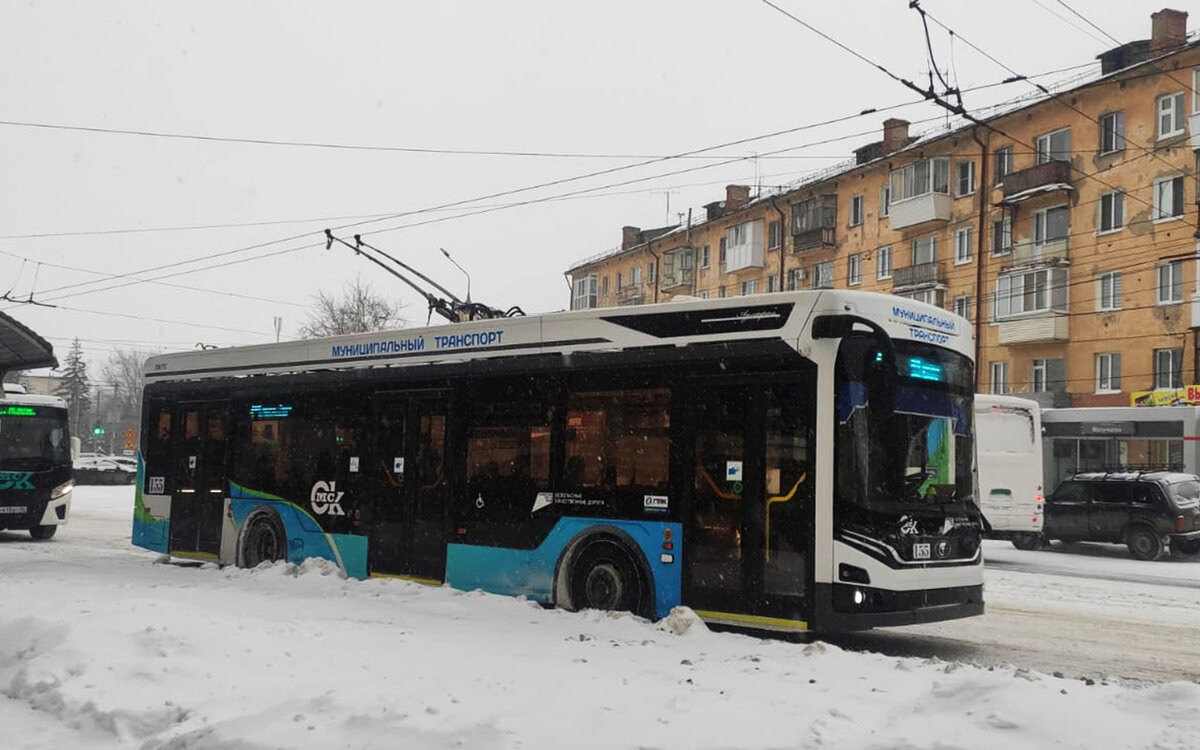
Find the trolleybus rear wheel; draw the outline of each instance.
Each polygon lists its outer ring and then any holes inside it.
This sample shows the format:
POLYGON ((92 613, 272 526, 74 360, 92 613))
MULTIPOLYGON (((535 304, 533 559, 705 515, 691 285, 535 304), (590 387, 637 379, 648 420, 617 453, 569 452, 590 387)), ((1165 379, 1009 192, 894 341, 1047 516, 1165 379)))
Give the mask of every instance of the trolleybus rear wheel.
POLYGON ((241 561, 243 567, 252 568, 262 563, 285 559, 287 544, 286 535, 278 518, 272 511, 257 511, 247 520, 242 538, 241 561))

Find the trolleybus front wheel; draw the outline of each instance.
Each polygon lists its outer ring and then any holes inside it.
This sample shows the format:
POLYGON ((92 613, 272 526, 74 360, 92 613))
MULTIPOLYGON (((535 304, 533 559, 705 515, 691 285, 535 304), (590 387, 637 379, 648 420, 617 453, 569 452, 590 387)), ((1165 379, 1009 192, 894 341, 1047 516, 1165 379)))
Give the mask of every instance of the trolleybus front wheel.
POLYGON ((576 553, 570 567, 569 590, 571 609, 594 609, 616 611, 628 611, 641 616, 649 616, 645 584, 634 556, 623 543, 611 537, 599 536, 584 540, 576 553))
POLYGON ((36 540, 49 540, 54 536, 57 530, 57 525, 38 525, 29 529, 30 536, 36 540))

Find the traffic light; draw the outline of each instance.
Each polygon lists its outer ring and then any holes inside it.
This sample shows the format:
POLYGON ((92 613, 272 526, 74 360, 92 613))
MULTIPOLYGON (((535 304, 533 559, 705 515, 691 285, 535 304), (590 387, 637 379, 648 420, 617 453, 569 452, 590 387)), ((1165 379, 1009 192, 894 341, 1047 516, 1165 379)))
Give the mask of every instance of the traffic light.
POLYGON ((96 436, 100 436, 105 434, 105 429, 101 425, 97 424, 93 427, 93 434, 96 436))

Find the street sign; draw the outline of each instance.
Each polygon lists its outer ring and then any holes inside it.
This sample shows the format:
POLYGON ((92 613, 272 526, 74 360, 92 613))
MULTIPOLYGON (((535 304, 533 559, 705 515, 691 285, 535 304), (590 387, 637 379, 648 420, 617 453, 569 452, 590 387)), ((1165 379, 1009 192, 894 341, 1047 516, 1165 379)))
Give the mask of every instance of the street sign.
POLYGON ((122 447, 123 451, 128 453, 134 451, 134 443, 130 440, 126 440, 122 447))
POLYGON ((135 437, 135 432, 132 428, 128 428, 125 432, 124 436, 127 441, 132 441, 135 437))

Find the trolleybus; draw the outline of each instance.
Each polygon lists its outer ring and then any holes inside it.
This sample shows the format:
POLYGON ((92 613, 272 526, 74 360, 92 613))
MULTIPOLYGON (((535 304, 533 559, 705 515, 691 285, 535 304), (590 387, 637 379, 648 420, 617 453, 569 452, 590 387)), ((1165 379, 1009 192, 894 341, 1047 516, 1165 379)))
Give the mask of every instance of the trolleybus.
POLYGON ((661 617, 682 603, 713 623, 782 630, 839 630, 940 620, 982 613, 981 526, 974 485, 972 336, 963 320, 922 303, 881 294, 829 290, 579 311, 152 357, 147 361, 133 543, 170 556, 244 566, 323 556, 353 577, 394 576, 513 595, 568 609, 599 608, 661 617))

